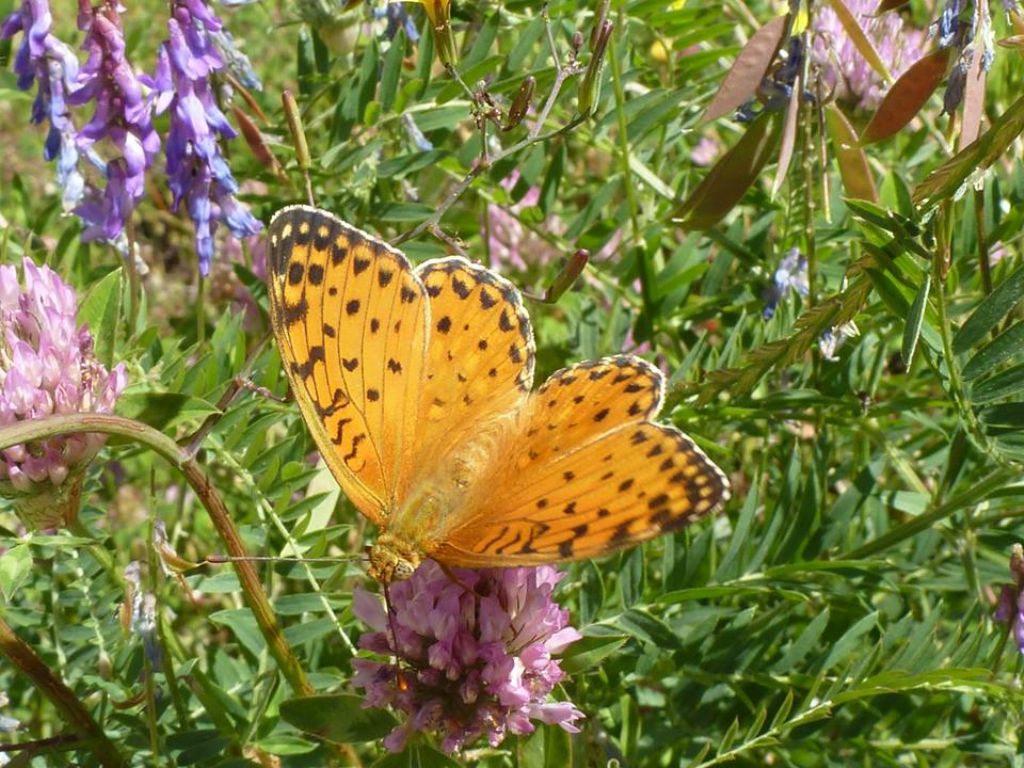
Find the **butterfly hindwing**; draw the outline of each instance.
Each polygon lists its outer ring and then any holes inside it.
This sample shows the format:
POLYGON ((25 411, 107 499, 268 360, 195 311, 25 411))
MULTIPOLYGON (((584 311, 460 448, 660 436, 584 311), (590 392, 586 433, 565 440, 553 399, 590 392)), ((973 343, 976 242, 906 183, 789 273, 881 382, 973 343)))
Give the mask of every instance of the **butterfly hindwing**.
POLYGON ((480 510, 449 531, 431 555, 446 564, 470 567, 532 564, 597 556, 673 531, 717 509, 728 496, 728 484, 723 474, 686 435, 672 427, 651 422, 661 403, 663 380, 658 370, 637 358, 619 357, 578 365, 555 374, 534 396, 532 406, 507 459, 486 484, 496 492, 480 510))
POLYGON ((663 398, 663 376, 657 368, 641 358, 625 354, 579 363, 556 372, 530 397, 529 419, 521 438, 520 463, 546 461, 573 449, 624 423, 648 419, 659 411, 663 398))
POLYGON ((401 253, 327 213, 304 206, 292 206, 277 213, 270 224, 271 316, 285 368, 306 422, 324 458, 348 496, 373 521, 381 524, 394 501, 411 460, 408 454, 412 444, 426 354, 428 309, 424 289, 401 253))

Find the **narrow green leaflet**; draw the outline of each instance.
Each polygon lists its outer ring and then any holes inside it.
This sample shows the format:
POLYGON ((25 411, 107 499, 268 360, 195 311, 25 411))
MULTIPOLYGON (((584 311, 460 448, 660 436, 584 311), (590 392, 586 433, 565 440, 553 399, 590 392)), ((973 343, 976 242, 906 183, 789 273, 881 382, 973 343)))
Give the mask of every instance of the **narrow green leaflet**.
POLYGON ((1024 296, 1024 267, 1020 267, 995 288, 991 294, 978 306, 954 338, 953 349, 956 354, 963 354, 976 345, 1009 314, 1024 296))
POLYGON ((905 327, 901 350, 901 354, 905 365, 909 368, 911 366, 921 330, 931 284, 931 275, 926 275, 925 280, 918 292, 911 307, 909 316, 905 327))

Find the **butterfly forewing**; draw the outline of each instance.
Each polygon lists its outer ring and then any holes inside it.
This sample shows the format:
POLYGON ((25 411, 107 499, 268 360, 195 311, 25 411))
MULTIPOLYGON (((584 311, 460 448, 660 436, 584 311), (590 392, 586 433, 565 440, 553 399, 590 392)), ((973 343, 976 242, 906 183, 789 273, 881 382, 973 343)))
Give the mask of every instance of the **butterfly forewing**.
MULTIPOLYGON (((454 257, 425 262, 415 271, 425 288, 430 306, 431 325, 417 436, 421 448, 416 461, 419 478, 427 477, 436 469, 455 471, 445 457, 467 446, 464 458, 469 459, 472 453, 468 446, 503 417, 518 411, 525 402, 532 383, 535 352, 530 322, 518 293, 510 283, 481 266, 454 257)), ((486 467, 466 466, 470 472, 482 472, 486 467)))
POLYGON ((349 497, 370 518, 380 524, 399 495, 411 458, 426 353, 428 308, 423 288, 402 254, 323 211, 297 205, 278 212, 270 224, 271 308, 272 324, 295 397, 325 460, 349 497))

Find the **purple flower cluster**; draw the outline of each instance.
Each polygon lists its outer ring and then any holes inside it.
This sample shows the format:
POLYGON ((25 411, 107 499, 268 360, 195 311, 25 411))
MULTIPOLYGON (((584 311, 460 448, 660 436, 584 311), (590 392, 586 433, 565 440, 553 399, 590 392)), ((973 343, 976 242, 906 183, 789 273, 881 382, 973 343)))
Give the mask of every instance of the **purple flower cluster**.
POLYGON ((445 752, 457 751, 483 736, 495 747, 508 733, 527 734, 534 730, 533 720, 559 725, 568 732, 579 732, 574 722, 584 716, 571 702, 548 702, 549 694, 565 675, 553 657, 581 636, 568 623, 569 613, 552 600, 553 589, 564 575, 552 567, 473 570, 455 569, 456 583, 433 561, 425 561, 410 579, 390 586, 390 616, 376 596, 360 588, 354 594, 353 613, 374 630, 360 638, 360 648, 397 659, 397 663, 356 658, 354 684, 366 690, 366 707, 392 707, 409 718, 385 739, 387 749, 398 752, 416 731, 439 734, 445 752))
POLYGON ((226 67, 212 34, 222 31, 222 23, 203 0, 176 0, 168 24, 168 39, 161 45, 154 82, 157 93, 157 112, 170 111, 170 126, 166 145, 167 173, 175 211, 184 203, 193 222, 201 274, 208 274, 214 248, 213 237, 217 223, 222 222, 239 238, 259 233, 261 225, 235 197, 239 188, 218 145, 218 138, 231 139, 237 135, 218 106, 210 79, 212 74, 226 67))
MULTIPOLYGON (((76 324, 76 293, 47 267, 38 267, 28 258, 23 261, 24 288, 20 285, 14 265, 0 265, 0 426, 53 415, 84 412, 109 413, 127 381, 122 364, 109 371, 93 355, 93 340, 87 328, 76 324)), ((106 441, 103 434, 75 434, 15 446, 0 452, 0 491, 15 497, 33 496, 62 486, 83 469, 106 441)), ((60 522, 51 516, 62 512, 51 505, 39 505, 38 516, 23 521, 31 527, 52 527, 60 522)))
POLYGON ((1011 551, 1010 570, 1014 583, 1002 586, 1000 595, 994 617, 996 621, 1009 624, 1020 653, 1024 654, 1024 547, 1020 544, 1014 544, 1011 551))
POLYGON ((214 248, 213 236, 217 223, 224 223, 237 238, 259 233, 260 223, 234 198, 238 188, 217 142, 237 135, 217 105, 210 76, 230 67, 247 87, 261 87, 248 59, 238 48, 206 0, 173 0, 167 40, 161 45, 155 76, 138 75, 127 60, 120 14, 125 10, 117 0, 79 0, 78 25, 85 34, 83 46, 88 58, 82 66, 72 51, 52 34, 52 17, 47 0, 23 0, 0 28, 0 39, 24 33, 15 63, 19 87, 26 90, 39 83, 32 115, 33 122, 50 122, 44 156, 56 160, 66 210, 74 210, 84 222, 83 240, 107 240, 125 250, 125 226, 145 192, 146 175, 160 149, 160 139, 151 122, 154 109, 171 111, 170 129, 166 144, 167 172, 176 210, 184 203, 193 221, 201 272, 207 275, 214 248), (84 155, 106 178, 102 188, 87 183, 79 162, 84 155), (70 110, 94 105, 89 122, 77 131, 70 110), (107 139, 113 150, 105 161, 95 147, 107 139))
POLYGON ((160 141, 151 121, 152 106, 144 96, 142 84, 125 57, 125 42, 119 14, 123 9, 118 3, 107 0, 96 6, 91 6, 91 0, 79 0, 79 27, 86 33, 83 48, 88 54, 87 62, 80 69, 77 90, 68 95, 68 103, 74 106, 95 105, 91 119, 77 134, 79 147, 89 147, 107 137, 116 148, 119 155, 105 163, 106 185, 102 191, 92 188, 76 211, 86 225, 81 239, 117 242, 123 238, 126 224, 145 191, 145 173, 160 150, 160 141))
POLYGON ((86 182, 79 170, 79 151, 75 137, 75 130, 68 111, 66 96, 74 90, 79 68, 78 60, 72 50, 52 34, 52 18, 47 0, 25 0, 19 9, 10 14, 0 27, 0 39, 9 39, 19 32, 23 33, 22 42, 15 57, 14 70, 18 77, 17 83, 20 90, 28 90, 38 81, 37 95, 33 105, 31 119, 33 123, 50 122, 43 154, 47 160, 57 160, 58 183, 63 191, 63 206, 69 211, 81 200, 86 182))
MULTIPOLYGON (((826 3, 816 4, 812 24, 813 37, 812 58, 821 67, 825 83, 831 88, 835 88, 839 97, 857 104, 860 108, 870 110, 876 108, 881 101, 885 87, 883 80, 862 56, 853 41, 847 34, 835 11, 826 3)), ((893 76, 898 77, 923 55, 925 36, 923 32, 906 24, 897 13, 876 14, 878 4, 877 0, 843 0, 893 76)))

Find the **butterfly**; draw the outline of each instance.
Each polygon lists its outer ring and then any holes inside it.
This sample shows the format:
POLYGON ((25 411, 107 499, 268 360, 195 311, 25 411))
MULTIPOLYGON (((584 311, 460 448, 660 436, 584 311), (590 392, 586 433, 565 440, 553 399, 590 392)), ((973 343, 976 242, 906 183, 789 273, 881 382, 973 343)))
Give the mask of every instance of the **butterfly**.
POLYGON ((728 497, 728 482, 721 470, 680 430, 653 421, 664 401, 664 378, 660 370, 638 357, 622 355, 578 363, 555 373, 533 393, 535 347, 530 320, 517 287, 491 270, 460 257, 434 258, 414 268, 400 251, 323 210, 299 205, 277 211, 269 227, 271 321, 289 381, 306 423, 326 463, 350 500, 381 531, 369 554, 369 575, 385 583, 408 578, 425 556, 447 566, 479 568, 540 564, 599 556, 656 537, 718 510, 728 497))

